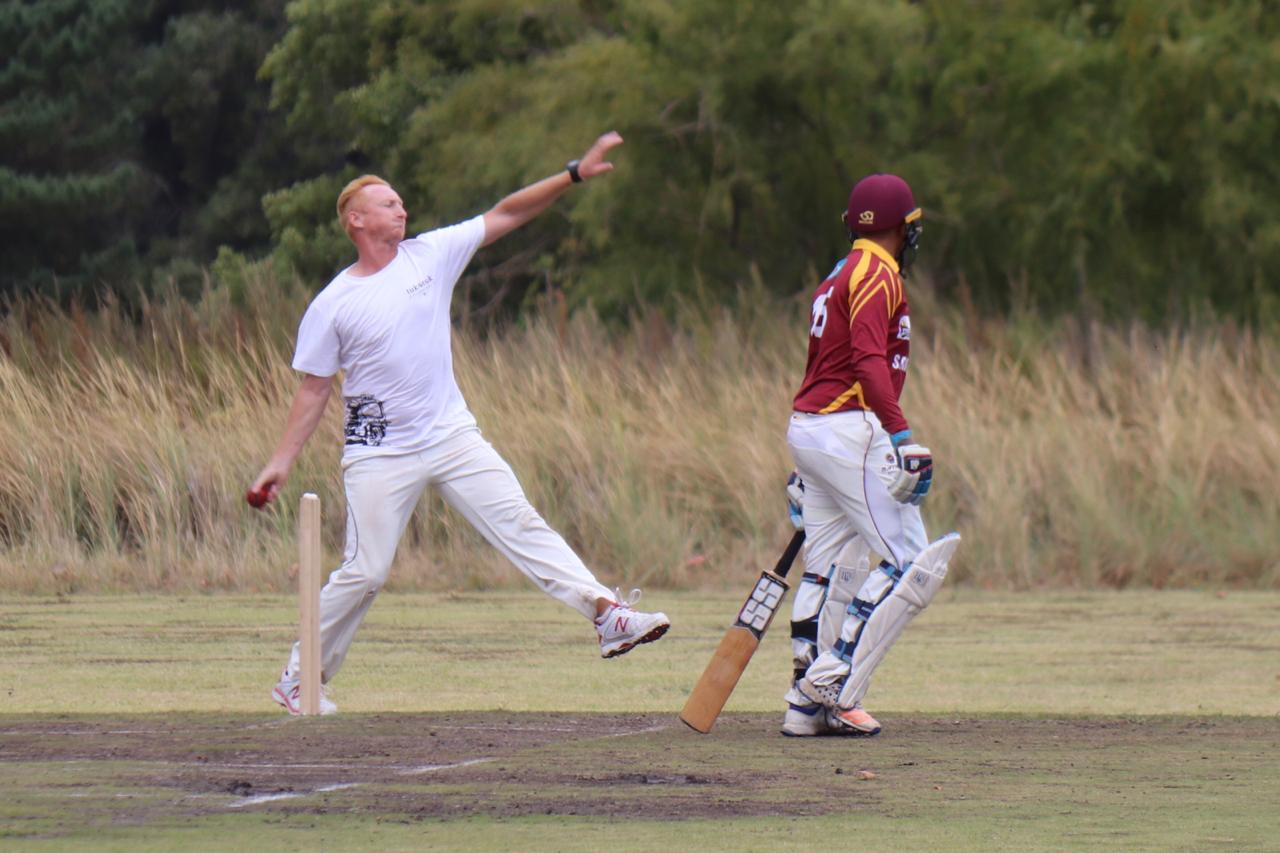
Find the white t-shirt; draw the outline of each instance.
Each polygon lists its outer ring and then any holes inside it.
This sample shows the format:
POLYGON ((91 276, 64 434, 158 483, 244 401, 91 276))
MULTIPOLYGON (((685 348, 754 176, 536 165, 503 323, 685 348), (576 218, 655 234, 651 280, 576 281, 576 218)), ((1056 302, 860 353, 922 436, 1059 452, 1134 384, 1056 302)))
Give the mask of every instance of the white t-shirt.
POLYGON ((378 273, 364 277, 351 276, 348 268, 337 275, 311 302, 300 324, 292 368, 315 376, 330 376, 344 371, 345 441, 344 462, 369 455, 407 453, 422 450, 458 431, 475 425, 456 382, 452 368, 450 306, 454 286, 486 235, 482 215, 461 223, 428 232, 400 243, 396 257, 378 273))

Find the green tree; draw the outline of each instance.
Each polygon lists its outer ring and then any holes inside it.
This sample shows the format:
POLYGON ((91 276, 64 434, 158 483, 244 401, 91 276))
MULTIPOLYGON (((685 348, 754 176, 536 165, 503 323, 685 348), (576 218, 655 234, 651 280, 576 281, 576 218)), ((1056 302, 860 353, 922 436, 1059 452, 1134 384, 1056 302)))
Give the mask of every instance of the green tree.
POLYGON ((568 195, 552 212, 483 254, 463 286, 475 305, 510 311, 552 289, 616 315, 636 304, 724 298, 749 283, 788 295, 808 288, 847 248, 838 217, 854 179, 873 171, 898 171, 912 183, 927 213, 923 267, 941 287, 996 310, 1015 306, 1113 316, 1182 317, 1204 305, 1241 314, 1280 314, 1280 169, 1271 153, 1280 124, 1280 23, 1267 0, 1125 0, 1104 4, 1064 4, 1049 0, 801 0, 788 4, 755 0, 383 0, 377 3, 312 0, 225 4, 201 0, 48 0, 0 6, 0 45, 12 59, 0 73, 0 225, 4 238, 0 291, 54 284, 71 291, 150 277, 196 282, 220 246, 252 256, 265 250, 318 285, 352 255, 332 212, 338 188, 357 173, 376 171, 401 188, 419 230, 480 212, 506 193, 558 169, 603 130, 618 129, 626 139, 614 176, 568 195))
POLYGON ((755 278, 785 294, 810 285, 846 247, 837 218, 853 180, 870 171, 897 171, 911 180, 927 213, 925 266, 944 289, 960 287, 982 304, 1169 317, 1205 304, 1246 314, 1274 302, 1280 263, 1280 176, 1270 150, 1280 117, 1279 25, 1263 0, 1216 3, 1164 0, 1072 5, 1043 0, 869 3, 829 0, 782 4, 744 0, 557 2, 531 7, 513 0, 449 0, 356 6, 331 0, 301 0, 291 7, 291 29, 264 66, 276 99, 297 131, 335 130, 349 147, 348 164, 275 194, 267 207, 282 259, 323 278, 349 254, 330 212, 337 186, 361 169, 379 170, 405 191, 419 228, 476 212, 510 189, 554 170, 601 129, 616 128, 627 138, 620 171, 482 257, 470 282, 478 299, 518 302, 551 286, 608 310, 690 294, 720 296, 755 278))
POLYGON ((1280 169, 1267 150, 1280 125, 1280 24, 1264 2, 1200 3, 1135 0, 1123 3, 1068 6, 1047 2, 931 5, 931 51, 939 68, 932 99, 944 119, 932 129, 941 167, 932 177, 947 225, 945 263, 991 305, 1008 305, 1011 299, 1064 311, 1084 307, 1107 316, 1145 315, 1150 319, 1176 317, 1205 304, 1247 315, 1274 302, 1280 263, 1280 169))
POLYGON ((133 62, 128 34, 138 21, 135 5, 125 0, 47 0, 0 6, 0 49, 9 59, 0 74, 0 151, 4 151, 0 174, 0 292, 28 285, 77 290, 99 279, 125 277, 136 272, 137 254, 135 239, 140 210, 158 189, 137 161, 138 139, 134 114, 117 93, 122 68, 126 79, 133 62))
POLYGON ((327 167, 337 157, 328 139, 314 134, 299 142, 268 109, 269 88, 255 76, 264 55, 283 33, 285 0, 231 4, 194 0, 49 0, 38 3, 10 3, 0 8, 0 43, 12 59, 0 75, 0 151, 0 224, 4 237, 0 268, 0 292, 37 289, 85 297, 112 286, 128 297, 150 280, 177 278, 180 285, 200 286, 203 265, 212 261, 220 245, 250 252, 264 252, 271 238, 260 199, 273 187, 327 167))

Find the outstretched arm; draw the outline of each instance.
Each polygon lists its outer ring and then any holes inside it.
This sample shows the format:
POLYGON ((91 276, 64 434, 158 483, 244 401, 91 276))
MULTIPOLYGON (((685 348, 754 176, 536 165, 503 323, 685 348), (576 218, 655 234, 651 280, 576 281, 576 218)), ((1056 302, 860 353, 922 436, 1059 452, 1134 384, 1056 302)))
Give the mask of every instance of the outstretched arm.
MULTIPOLYGON (((567 170, 530 185, 507 196, 484 214, 485 237, 481 245, 489 245, 542 213, 572 185, 572 178, 567 170)), ((617 132, 610 132, 600 136, 578 162, 578 174, 584 181, 613 170, 613 164, 604 159, 609 150, 624 142, 617 132)))
POLYGON ((287 478, 294 461, 317 426, 332 391, 333 378, 306 374, 294 398, 283 435, 273 455, 250 488, 250 492, 263 495, 268 502, 275 499, 287 478))

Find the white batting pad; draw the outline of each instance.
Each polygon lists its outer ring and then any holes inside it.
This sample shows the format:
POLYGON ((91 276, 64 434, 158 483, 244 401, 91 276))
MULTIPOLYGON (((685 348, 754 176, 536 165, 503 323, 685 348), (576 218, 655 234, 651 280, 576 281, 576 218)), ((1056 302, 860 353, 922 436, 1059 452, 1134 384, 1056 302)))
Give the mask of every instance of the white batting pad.
POLYGON ((950 559, 961 541, 960 534, 952 532, 935 541, 919 553, 892 593, 880 604, 862 628, 851 662, 851 670, 840 694, 839 706, 846 709, 854 707, 864 697, 872 675, 909 621, 927 606, 943 583, 950 559))
POLYGON ((841 550, 831 574, 827 597, 819 616, 817 653, 829 652, 840 635, 848 606, 863 585, 871 571, 869 560, 870 550, 862 536, 857 536, 841 550))
POLYGON ((793 664, 796 670, 803 671, 824 651, 829 651, 838 635, 844 610, 860 582, 869 571, 869 549, 862 537, 856 536, 841 548, 834 561, 826 567, 825 573, 806 574, 797 590, 792 609, 792 636, 793 664), (797 625, 801 623, 813 633, 803 638, 797 636, 797 625))

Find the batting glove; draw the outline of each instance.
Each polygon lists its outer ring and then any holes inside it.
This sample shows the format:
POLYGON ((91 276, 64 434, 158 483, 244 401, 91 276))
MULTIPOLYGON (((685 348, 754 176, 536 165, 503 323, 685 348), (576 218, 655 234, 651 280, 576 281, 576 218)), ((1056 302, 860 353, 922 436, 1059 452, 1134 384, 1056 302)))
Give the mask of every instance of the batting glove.
POLYGON ((786 487, 788 511, 791 522, 796 530, 804 529, 803 514, 804 484, 802 480, 794 470, 789 476, 786 487))
POLYGON ((900 502, 918 505, 923 502, 931 486, 932 474, 932 460, 931 451, 927 448, 910 442, 911 430, 904 430, 891 436, 898 463, 898 472, 889 490, 892 497, 900 502))

